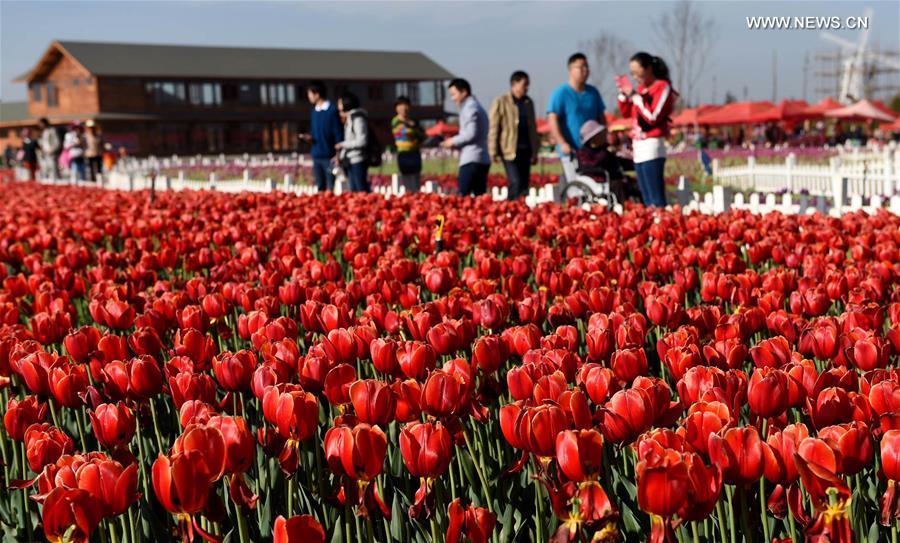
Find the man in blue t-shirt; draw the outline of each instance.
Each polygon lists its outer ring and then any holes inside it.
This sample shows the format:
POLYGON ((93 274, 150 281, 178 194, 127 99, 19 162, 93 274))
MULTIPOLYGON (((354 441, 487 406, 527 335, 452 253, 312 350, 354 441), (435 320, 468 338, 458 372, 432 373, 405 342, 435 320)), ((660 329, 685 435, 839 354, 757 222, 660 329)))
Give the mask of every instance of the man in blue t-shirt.
POLYGON ((344 127, 336 106, 327 100, 326 87, 322 81, 312 81, 307 89, 307 97, 313 108, 310 119, 310 134, 300 134, 300 139, 311 144, 311 154, 313 161, 313 172, 318 191, 332 191, 334 187, 334 178, 332 161, 336 153, 335 145, 343 140, 344 127))
POLYGON ((558 143, 557 147, 562 165, 565 179, 570 181, 576 174, 574 155, 576 150, 580 147, 579 134, 582 125, 589 120, 595 120, 602 125, 606 124, 604 113, 605 107, 603 100, 597 88, 587 83, 590 73, 586 57, 581 53, 576 53, 568 58, 568 81, 555 89, 551 95, 547 109, 549 127, 554 140, 558 143))

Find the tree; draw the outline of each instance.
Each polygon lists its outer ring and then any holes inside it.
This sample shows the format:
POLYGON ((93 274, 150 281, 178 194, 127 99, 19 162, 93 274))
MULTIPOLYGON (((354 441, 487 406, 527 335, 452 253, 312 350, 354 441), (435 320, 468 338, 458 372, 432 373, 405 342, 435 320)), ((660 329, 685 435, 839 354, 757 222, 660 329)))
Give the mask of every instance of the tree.
POLYGON ((617 92, 614 81, 616 75, 628 73, 628 60, 634 51, 629 43, 614 33, 602 30, 597 37, 591 40, 582 40, 578 45, 580 50, 584 51, 589 58, 591 70, 591 81, 606 99, 607 103, 611 103, 610 97, 615 97, 617 92))
POLYGON ((733 103, 737 101, 737 100, 736 96, 729 91, 725 93, 724 103, 726 104, 733 103))
POLYGON ((711 64, 711 56, 717 37, 712 18, 705 18, 698 5, 690 0, 681 0, 653 21, 658 49, 667 52, 662 57, 670 65, 675 89, 681 94, 683 100, 689 104, 695 102, 697 85, 706 68, 711 64))

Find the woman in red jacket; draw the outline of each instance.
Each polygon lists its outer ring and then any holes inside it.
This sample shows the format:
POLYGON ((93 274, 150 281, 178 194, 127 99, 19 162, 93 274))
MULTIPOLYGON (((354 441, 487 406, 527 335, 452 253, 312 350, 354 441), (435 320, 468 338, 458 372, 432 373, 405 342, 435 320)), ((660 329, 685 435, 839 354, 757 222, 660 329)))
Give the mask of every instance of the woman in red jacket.
POLYGON ((665 139, 669 134, 670 115, 678 95, 671 86, 668 67, 662 59, 644 52, 639 52, 630 59, 630 70, 638 85, 636 89, 621 88, 618 97, 619 108, 622 114, 633 119, 632 141, 635 166, 639 187, 646 205, 657 207, 665 207, 664 169, 666 156, 665 139))

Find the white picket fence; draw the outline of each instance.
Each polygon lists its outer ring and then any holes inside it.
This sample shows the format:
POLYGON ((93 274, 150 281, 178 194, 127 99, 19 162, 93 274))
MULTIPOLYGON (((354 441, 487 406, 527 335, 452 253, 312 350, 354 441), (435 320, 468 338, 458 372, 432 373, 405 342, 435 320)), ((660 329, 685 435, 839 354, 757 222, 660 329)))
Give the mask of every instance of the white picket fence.
POLYGON ((714 160, 712 166, 714 183, 745 192, 808 194, 812 196, 840 197, 844 196, 870 198, 877 196, 887 200, 900 192, 900 148, 894 143, 875 149, 855 149, 830 158, 828 165, 816 165, 798 164, 795 155, 789 154, 783 164, 758 164, 754 157, 749 157, 746 165, 720 167, 718 160, 714 160), (842 189, 844 193, 838 194, 834 191, 842 189))

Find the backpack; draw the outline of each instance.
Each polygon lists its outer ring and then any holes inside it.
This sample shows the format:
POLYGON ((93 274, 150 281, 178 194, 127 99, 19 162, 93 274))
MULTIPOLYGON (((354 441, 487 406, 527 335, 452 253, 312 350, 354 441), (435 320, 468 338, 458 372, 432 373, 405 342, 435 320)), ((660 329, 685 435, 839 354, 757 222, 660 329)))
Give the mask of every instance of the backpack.
MULTIPOLYGON (((377 135, 373 130, 368 118, 366 116, 367 136, 365 145, 363 152, 364 160, 369 167, 380 167, 382 164, 382 156, 384 149, 384 147, 378 139, 377 135)), ((358 113, 358 115, 362 115, 362 113, 358 113)))

